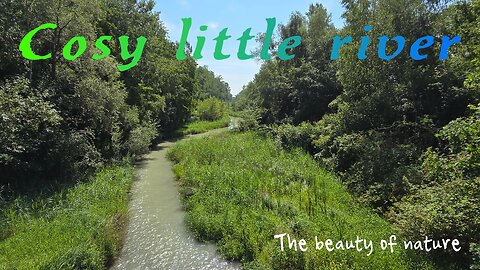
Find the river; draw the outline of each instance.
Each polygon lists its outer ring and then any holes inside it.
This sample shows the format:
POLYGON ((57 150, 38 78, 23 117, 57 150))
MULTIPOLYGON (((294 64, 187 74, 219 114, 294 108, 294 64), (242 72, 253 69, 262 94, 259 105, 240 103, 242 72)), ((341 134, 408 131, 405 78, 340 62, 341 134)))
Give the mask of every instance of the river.
POLYGON ((172 163, 166 156, 169 147, 173 145, 173 142, 164 142, 137 164, 137 180, 132 188, 130 207, 130 219, 123 249, 112 269, 159 269, 163 270, 176 269, 182 270, 193 269, 240 269, 239 264, 226 261, 217 253, 215 244, 198 242, 188 230, 184 221, 185 215, 174 174, 172 170, 172 163))

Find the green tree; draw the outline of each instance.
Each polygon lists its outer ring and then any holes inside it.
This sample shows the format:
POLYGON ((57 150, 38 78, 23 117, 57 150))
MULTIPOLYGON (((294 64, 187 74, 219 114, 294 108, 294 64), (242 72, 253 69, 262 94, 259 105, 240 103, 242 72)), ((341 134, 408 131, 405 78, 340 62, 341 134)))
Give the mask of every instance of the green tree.
POLYGON ((228 83, 225 82, 221 76, 216 76, 212 71, 208 70, 208 66, 199 66, 196 71, 196 81, 198 82, 197 99, 205 99, 210 97, 214 97, 225 102, 230 102, 232 99, 232 97, 228 83))
POLYGON ((196 107, 195 115, 202 120, 207 121, 213 121, 218 120, 225 116, 226 110, 226 104, 220 100, 214 97, 210 97, 210 98, 203 100, 199 101, 196 107))
MULTIPOLYGON (((335 64, 331 62, 325 53, 329 48, 332 37, 336 31, 326 10, 321 4, 311 5, 306 16, 297 12, 293 12, 288 23, 279 27, 279 36, 282 40, 291 36, 300 36, 305 39, 300 46, 289 50, 288 54, 295 54, 295 59, 284 61, 277 59, 270 60, 263 63, 259 73, 255 77, 252 83, 248 84, 239 96, 238 101, 248 92, 251 99, 261 114, 263 123, 280 123, 284 122, 297 124, 303 121, 312 121, 319 120, 329 109, 328 105, 339 93, 340 88, 335 76, 336 70, 335 64)), ((279 44, 276 40, 273 44, 279 44)))

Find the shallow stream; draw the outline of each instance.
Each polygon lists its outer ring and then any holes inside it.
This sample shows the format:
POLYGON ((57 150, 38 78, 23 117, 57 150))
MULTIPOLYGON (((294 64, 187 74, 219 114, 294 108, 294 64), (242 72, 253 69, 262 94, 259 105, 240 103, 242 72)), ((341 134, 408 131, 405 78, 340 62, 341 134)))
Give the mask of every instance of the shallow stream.
POLYGON ((166 156, 169 147, 174 144, 170 142, 164 142, 142 160, 137 167, 137 179, 132 189, 132 198, 130 204, 130 222, 127 229, 127 233, 122 252, 112 269, 159 269, 163 270, 176 269, 182 270, 199 269, 239 269, 239 264, 227 262, 217 253, 215 244, 207 244, 196 241, 188 230, 184 221, 185 215, 174 174, 172 170, 172 163, 166 156))

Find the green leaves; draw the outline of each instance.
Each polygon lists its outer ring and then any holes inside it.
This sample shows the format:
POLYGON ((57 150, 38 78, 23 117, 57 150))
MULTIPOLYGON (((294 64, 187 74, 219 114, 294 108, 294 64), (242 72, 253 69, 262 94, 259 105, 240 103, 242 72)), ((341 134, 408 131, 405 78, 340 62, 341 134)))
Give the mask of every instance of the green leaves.
POLYGON ((58 112, 51 103, 46 100, 46 95, 41 93, 37 90, 30 88, 28 80, 20 78, 17 78, 0 85, 0 162, 6 165, 17 167, 25 166, 30 167, 29 163, 38 161, 34 157, 39 155, 42 148, 46 146, 47 141, 54 134, 62 120, 58 112))
POLYGON ((226 112, 226 104, 214 97, 210 97, 210 98, 200 101, 198 103, 196 107, 196 110, 194 114, 196 116, 201 120, 208 121, 213 121, 221 119, 225 114, 226 112))

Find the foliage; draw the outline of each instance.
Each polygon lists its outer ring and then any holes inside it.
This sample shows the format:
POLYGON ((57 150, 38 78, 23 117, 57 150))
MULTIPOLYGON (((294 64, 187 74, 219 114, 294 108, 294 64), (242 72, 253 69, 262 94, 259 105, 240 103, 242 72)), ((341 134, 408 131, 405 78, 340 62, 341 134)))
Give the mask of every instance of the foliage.
POLYGON ((210 98, 203 100, 199 101, 196 107, 195 113, 194 115, 203 121, 215 121, 220 119, 225 116, 227 109, 227 107, 225 103, 214 97, 210 97, 210 98))
POLYGON ((238 118, 236 118, 236 122, 234 127, 232 128, 235 130, 240 131, 244 131, 255 130, 259 129, 260 125, 261 114, 259 109, 251 107, 249 107, 241 112, 238 118))
POLYGON ((197 97, 201 100, 213 97, 225 102, 231 102, 232 98, 229 85, 225 82, 221 76, 216 76, 213 72, 209 70, 207 66, 199 66, 196 70, 196 80, 198 84, 197 97))
POLYGON ((472 270, 476 270, 480 269, 480 248, 479 244, 471 244, 471 246, 470 250, 473 255, 473 262, 471 266, 471 268, 472 270))
MULTIPOLYGON (((330 25, 327 11, 320 5, 312 5, 305 17, 297 12, 292 14, 290 21, 279 29, 280 38, 297 33, 306 39, 303 45, 295 48, 296 58, 290 61, 271 60, 263 63, 260 71, 235 99, 234 108, 239 111, 254 108, 260 113, 262 123, 281 123, 268 128, 279 145, 286 149, 299 146, 314 152, 323 165, 339 174, 346 185, 360 200, 370 204, 379 212, 387 213, 408 236, 432 235, 438 237, 461 238, 464 252, 469 249, 469 243, 478 243, 478 176, 478 116, 467 117, 468 105, 479 103, 479 34, 478 29, 480 1, 429 1, 425 0, 401 1, 343 0, 345 27, 338 32, 330 25), (423 61, 412 61, 406 49, 391 61, 384 61, 375 56, 378 50, 378 41, 372 37, 406 37, 406 48, 421 36, 457 34, 462 37, 462 46, 451 47, 448 61, 439 61, 438 56, 440 47, 437 43, 421 52, 430 55, 423 61), (339 60, 332 63, 321 53, 331 51, 331 44, 326 43, 335 33, 342 37, 352 36, 352 42, 342 47, 339 60), (371 37, 364 61, 358 59, 360 45, 365 36, 371 37), (299 124, 304 121, 318 121, 313 124, 299 124), (369 32, 363 28, 367 25, 373 26, 369 32)), ((472 245, 472 251, 443 258, 469 262, 477 249, 472 245)), ((393 53, 395 47, 389 45, 386 53, 393 53)))
POLYGON ((67 186, 48 192, 8 199, 1 204, 0 220, 6 221, 0 228, 0 235, 4 241, 0 241, 0 269, 105 269, 112 260, 119 253, 121 238, 120 229, 125 226, 126 217, 128 213, 128 191, 133 180, 133 168, 129 165, 107 167, 97 172, 90 180, 83 183, 78 183, 71 187, 67 186))
POLYGON ((187 125, 182 131, 183 134, 196 134, 203 133, 210 130, 227 127, 231 121, 230 116, 226 115, 220 119, 213 121, 195 121, 188 124, 187 125))
POLYGON ((330 50, 330 41, 336 32, 336 30, 331 22, 331 18, 324 7, 320 4, 311 5, 308 12, 305 16, 297 12, 292 13, 290 20, 287 24, 279 26, 279 36, 282 40, 290 36, 299 35, 305 38, 301 46, 289 50, 288 54, 295 54, 295 59, 288 61, 284 61, 277 59, 270 60, 263 63, 259 72, 251 83, 245 86, 243 90, 235 100, 235 106, 238 111, 252 106, 260 108, 262 123, 293 123, 297 124, 303 121, 313 121, 318 120, 329 111, 328 105, 339 93, 340 88, 335 75, 336 71, 335 65, 324 52, 330 50))
POLYGON ((242 261, 245 269, 393 269, 432 268, 428 261, 419 261, 414 255, 400 250, 394 253, 378 251, 369 256, 357 251, 328 252, 310 247, 307 252, 280 251, 278 240, 273 239, 273 234, 288 233, 293 237, 301 237, 311 241, 317 236, 321 239, 351 239, 359 235, 377 242, 395 233, 386 221, 354 201, 333 175, 319 168, 311 156, 296 148, 289 151, 279 151, 273 140, 264 138, 253 133, 222 133, 208 137, 188 140, 176 144, 169 153, 170 158, 176 162, 174 169, 183 188, 194 191, 184 200, 187 211, 187 222, 198 239, 216 241, 222 254, 228 258, 242 261))
MULTIPOLYGON (((397 205, 396 212, 392 214, 394 220, 402 229, 411 235, 429 235, 439 238, 458 238, 463 245, 463 251, 460 255, 466 256, 471 243, 477 243, 480 238, 480 222, 478 218, 480 211, 480 106, 472 107, 473 111, 471 116, 453 121, 443 128, 438 135, 446 144, 444 151, 429 149, 423 156, 422 170, 425 179, 423 184, 419 185, 397 205)), ((466 261, 461 256, 459 260, 466 261)))
POLYGON ((27 79, 17 78, 0 85, 0 109, 1 113, 0 122, 0 163, 5 166, 0 169, 2 176, 12 175, 12 171, 31 170, 38 170, 41 165, 43 152, 53 140, 55 134, 62 119, 51 103, 45 100, 46 93, 31 89, 27 79))
POLYGON ((176 45, 167 39, 167 34, 152 1, 107 0, 39 1, 7 1, 0 2, 1 35, 0 40, 0 76, 2 119, 2 144, 0 148, 0 171, 4 176, 1 183, 12 183, 21 186, 31 179, 67 179, 73 177, 82 177, 110 160, 118 160, 127 155, 139 155, 145 153, 156 138, 180 128, 190 119, 196 95, 196 62, 191 58, 180 62, 175 59, 176 45), (91 58, 98 51, 89 45, 83 56, 74 61, 66 61, 60 57, 62 47, 71 37, 83 35, 89 41, 103 35, 113 36, 108 45, 111 49, 112 55, 98 62, 91 58), (145 36, 149 42, 137 67, 120 74, 116 68, 123 60, 115 40, 124 35, 129 36, 132 47, 137 37, 145 36), (19 55, 18 45, 25 34, 46 21, 58 24, 58 31, 44 30, 36 36, 33 49, 40 54, 52 53, 52 59, 45 61, 28 61, 19 55))
POLYGON ((316 151, 313 146, 313 140, 317 137, 318 133, 318 127, 313 124, 306 122, 304 122, 297 126, 289 124, 279 125, 274 125, 270 127, 270 133, 278 146, 284 149, 301 148, 309 152, 309 153, 313 153, 316 151))

